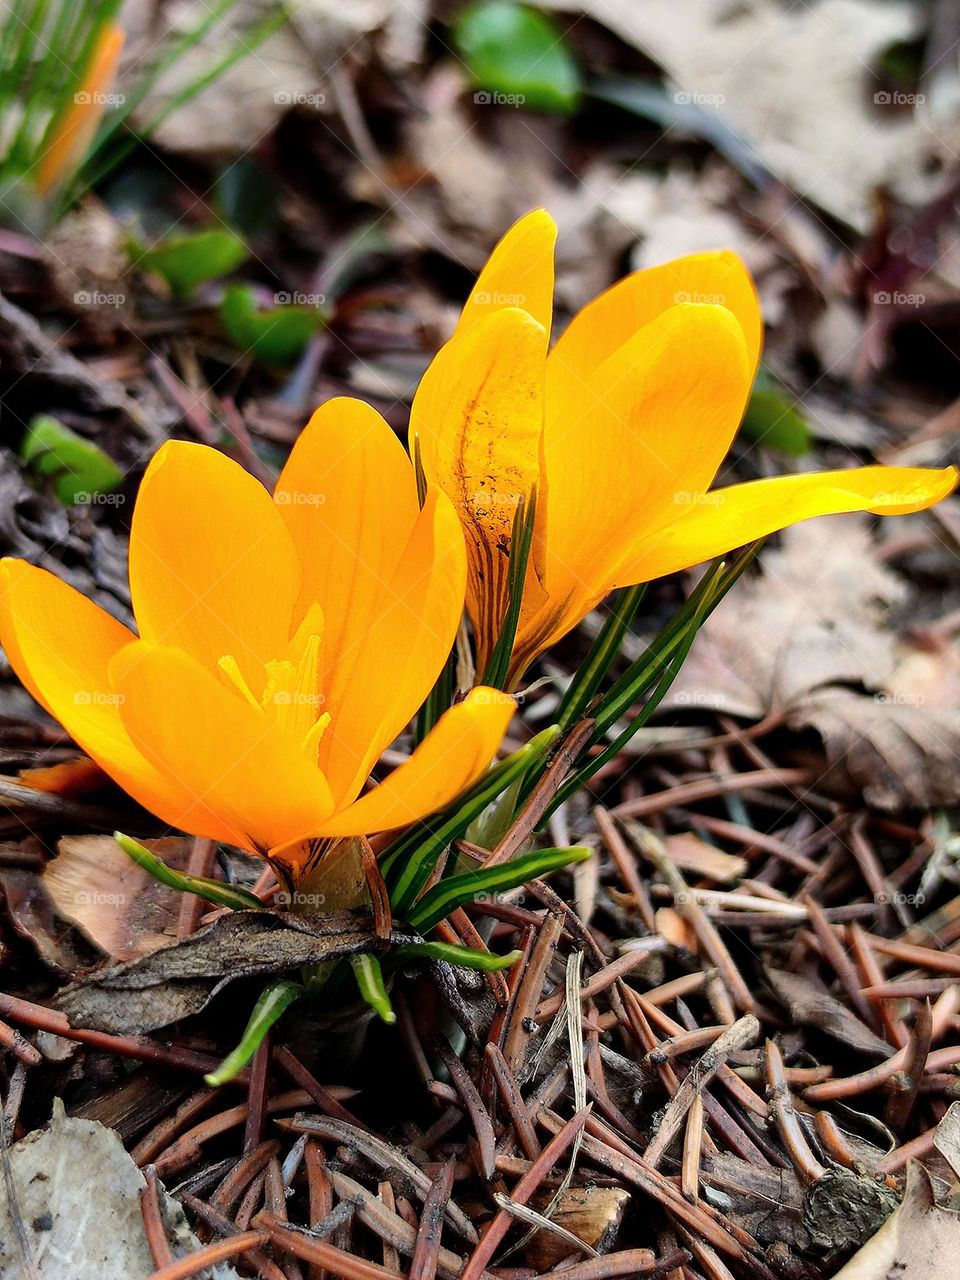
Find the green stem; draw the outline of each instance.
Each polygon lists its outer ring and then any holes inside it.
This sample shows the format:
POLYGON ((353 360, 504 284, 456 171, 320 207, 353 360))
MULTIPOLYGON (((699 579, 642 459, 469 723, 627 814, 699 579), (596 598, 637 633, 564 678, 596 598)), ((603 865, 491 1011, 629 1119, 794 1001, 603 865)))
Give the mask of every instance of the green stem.
POLYGON ((215 904, 229 907, 234 910, 263 910, 264 903, 251 893, 216 880, 196 876, 173 869, 139 842, 121 832, 115 832, 114 837, 121 849, 135 862, 161 883, 182 892, 189 892, 215 904))
POLYGON ((290 1005, 305 993, 299 984, 281 978, 265 988, 254 1007, 240 1042, 215 1071, 204 1076, 206 1084, 216 1087, 229 1081, 249 1064, 270 1028, 276 1023, 290 1005))
POLYGON ((378 959, 372 955, 365 953, 350 957, 350 964, 361 995, 368 1005, 374 1010, 384 1023, 393 1024, 397 1021, 385 984, 381 967, 378 959))

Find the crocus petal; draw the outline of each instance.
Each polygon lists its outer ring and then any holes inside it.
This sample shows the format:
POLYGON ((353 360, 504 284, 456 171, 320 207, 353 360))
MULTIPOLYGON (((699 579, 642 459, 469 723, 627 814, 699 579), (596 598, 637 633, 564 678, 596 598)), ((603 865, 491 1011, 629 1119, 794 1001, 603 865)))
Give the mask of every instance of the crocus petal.
POLYGON ((331 671, 324 688, 333 724, 320 743, 319 764, 326 774, 340 806, 355 798, 377 759, 416 713, 439 674, 451 650, 462 615, 466 573, 463 536, 451 503, 441 492, 430 492, 405 545, 401 547, 396 569, 383 592, 378 613, 370 619, 366 632, 356 632, 346 666, 331 671))
MULTIPOLYGON (((569 397, 611 354, 667 309, 685 303, 703 303, 723 306, 735 316, 742 329, 752 369, 755 373, 762 343, 763 329, 759 302, 752 279, 741 259, 729 250, 694 254, 631 274, 607 289, 578 313, 556 343, 548 358, 547 381, 548 414, 555 409, 561 413, 569 397)), ((700 354, 692 348, 684 364, 693 366, 700 354)))
POLYGON ((284 652, 290 634, 293 606, 299 591, 299 567, 290 537, 267 491, 246 470, 211 447, 182 442, 168 442, 155 454, 142 481, 132 522, 130 550, 130 581, 134 610, 141 638, 152 643, 179 646, 213 671, 224 654, 234 656, 250 686, 259 694, 264 682, 263 665, 284 652))
POLYGON ((625 557, 620 570, 621 584, 647 581, 699 563, 811 517, 860 511, 883 515, 907 514, 928 508, 951 494, 957 483, 957 470, 951 466, 942 470, 875 466, 847 470, 779 477, 746 483, 710 492, 657 532, 644 534, 625 557))
POLYGON ((751 383, 752 370, 741 327, 730 311, 717 305, 687 304, 668 308, 572 391, 567 404, 546 421, 544 436, 545 469, 549 478, 547 535, 543 549, 542 581, 550 598, 546 605, 524 606, 515 652, 515 668, 520 669, 577 623, 615 585, 615 573, 632 530, 665 523, 662 511, 671 514, 705 488, 741 417, 751 383))
MULTIPOLYGON (((110 659, 135 639, 131 631, 70 586, 48 572, 18 560, 3 560, 0 576, 0 639, 10 662, 23 684, 93 760, 139 803, 155 813, 182 800, 177 784, 150 764, 131 739, 119 713, 122 697, 113 687, 109 672, 110 659)), ((203 811, 190 831, 229 841, 234 836, 211 811, 203 811)))
MULTIPOLYGON (((509 546, 516 504, 541 482, 542 392, 547 332, 525 310, 503 308, 477 320, 443 346, 422 378, 411 410, 411 436, 418 436, 426 479, 450 496, 465 532, 468 558, 467 606, 475 631, 478 667, 482 671, 497 636, 507 603, 509 546)), ((543 501, 542 483, 538 501, 543 501)))
POLYGON ((524 216, 510 228, 493 250, 462 311, 457 332, 461 332, 471 324, 494 311, 507 307, 521 308, 542 326, 548 338, 551 330, 554 284, 554 251, 557 234, 556 224, 546 210, 538 209, 524 216))
POLYGON ((324 824, 322 834, 329 836, 351 836, 387 830, 406 825, 443 807, 484 772, 494 756, 515 709, 512 699, 495 690, 479 687, 471 692, 466 699, 446 712, 408 760, 397 768, 380 784, 324 824))
POLYGON ((336 398, 319 407, 296 442, 276 486, 274 501, 293 541, 302 566, 303 582, 296 612, 301 615, 318 602, 325 616, 324 666, 337 683, 349 681, 365 648, 363 641, 383 607, 384 597, 419 513, 415 475, 408 456, 391 428, 373 408, 354 398, 336 398))
POLYGON ((155 808, 164 821, 189 831, 198 831, 204 813, 213 809, 235 833, 231 842, 261 852, 317 830, 334 806, 325 778, 275 722, 222 683, 199 662, 180 649, 137 641, 123 648, 111 661, 112 682, 123 698, 119 710, 130 737, 146 758, 180 785, 182 798, 155 808))

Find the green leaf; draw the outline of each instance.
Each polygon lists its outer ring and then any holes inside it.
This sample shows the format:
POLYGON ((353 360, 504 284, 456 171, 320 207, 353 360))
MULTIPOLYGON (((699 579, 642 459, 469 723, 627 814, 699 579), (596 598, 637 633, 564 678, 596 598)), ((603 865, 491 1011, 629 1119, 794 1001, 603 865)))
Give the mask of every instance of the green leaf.
POLYGON ((254 1007, 241 1040, 237 1046, 223 1061, 217 1071, 204 1075, 205 1082, 213 1088, 228 1082, 248 1065, 271 1027, 276 1023, 290 1005, 304 995, 304 988, 298 984, 288 980, 279 980, 266 987, 254 1007))
POLYGON ((75 433, 51 416, 39 415, 31 420, 21 446, 21 458, 40 476, 52 478, 55 495, 65 505, 90 502, 95 494, 113 492, 123 480, 123 474, 115 462, 97 445, 75 433))
POLYGON ((518 949, 502 955, 454 944, 432 941, 407 944, 392 949, 387 958, 393 969, 408 960, 420 958, 434 960, 465 968, 489 972, 497 972, 512 967, 524 953, 518 949))
POLYGON ((531 851, 493 867, 484 867, 445 879, 426 892, 409 914, 409 923, 420 932, 427 932, 457 908, 468 902, 511 890, 572 864, 584 861, 592 856, 592 850, 584 845, 531 851))
POLYGON ((587 655, 570 684, 561 702, 558 719, 562 731, 570 728, 584 713, 617 656, 624 637, 634 618, 647 589, 646 583, 628 588, 617 594, 601 630, 594 640, 587 655))
POLYGON ((545 818, 561 803, 582 786, 607 763, 615 758, 650 719, 672 685, 684 663, 698 631, 710 610, 712 598, 705 595, 689 627, 683 634, 678 645, 662 670, 660 677, 641 710, 603 751, 594 757, 563 785, 551 802, 545 818))
POLYGON ((563 784, 549 805, 543 821, 565 800, 588 781, 605 763, 614 758, 648 721, 677 676, 702 624, 754 559, 762 544, 761 539, 744 549, 729 568, 721 561, 715 562, 682 607, 641 656, 602 698, 595 714, 595 728, 591 742, 595 743, 647 693, 647 701, 640 711, 602 752, 595 756, 563 784))
POLYGON ((474 97, 478 103, 499 103, 564 114, 572 113, 579 103, 581 92, 580 70, 558 25, 552 18, 530 7, 505 0, 493 0, 472 5, 458 19, 453 32, 455 44, 479 92, 474 97))
POLYGON ((768 373, 761 369, 749 401, 740 429, 745 436, 763 446, 797 458, 809 453, 812 447, 811 435, 805 419, 799 411, 794 401, 768 373))
POLYGON ((385 984, 381 967, 378 959, 370 954, 361 954, 350 957, 349 962, 362 997, 385 1023, 393 1024, 397 1021, 385 984))
POLYGON ((284 366, 293 363, 302 353, 313 335, 324 322, 323 314, 316 308, 298 305, 283 305, 266 308, 258 308, 252 288, 237 283, 227 288, 219 308, 220 320, 229 339, 240 351, 249 352, 267 366, 284 366))
POLYGON ((181 892, 190 892, 215 904, 237 910, 251 909, 262 910, 264 906, 263 902, 253 894, 216 880, 196 876, 173 869, 143 845, 123 833, 115 832, 114 837, 121 848, 130 858, 160 882, 181 892))
POLYGON ((519 621, 528 562, 532 547, 536 518, 536 492, 534 488, 527 499, 520 498, 515 511, 512 528, 508 572, 508 604, 499 635, 480 683, 501 690, 506 683, 519 621))
POLYGON ((223 278, 249 258, 249 250, 241 237, 228 229, 210 229, 204 231, 173 235, 144 253, 135 264, 160 275, 166 280, 174 294, 179 297, 187 296, 203 283, 223 278))
POLYGON ((418 824, 394 842, 381 861, 381 870, 389 885, 391 905, 395 914, 402 915, 412 906, 428 881, 443 851, 456 839, 461 838, 469 826, 503 790, 525 774, 547 750, 559 733, 556 726, 551 726, 490 770, 452 805, 430 820, 418 824))

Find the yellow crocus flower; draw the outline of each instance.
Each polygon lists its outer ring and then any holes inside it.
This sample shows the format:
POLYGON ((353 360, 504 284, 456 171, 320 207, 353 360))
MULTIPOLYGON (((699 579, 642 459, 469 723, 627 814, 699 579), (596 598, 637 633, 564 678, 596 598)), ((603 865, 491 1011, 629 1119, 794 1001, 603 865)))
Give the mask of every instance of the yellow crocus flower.
POLYGON ((446 712, 408 760, 361 796, 372 768, 425 700, 451 649, 463 609, 466 567, 463 537, 450 500, 433 490, 420 510, 413 467, 390 427, 374 410, 358 401, 340 398, 319 408, 293 448, 272 497, 248 472, 216 450, 199 444, 168 442, 153 457, 142 482, 132 522, 129 571, 138 636, 54 575, 18 559, 0 564, 0 641, 23 684, 101 767, 136 800, 172 826, 272 856, 296 876, 314 838, 366 834, 401 827, 443 806, 487 769, 507 727, 514 701, 494 690, 480 689, 446 712))
POLYGON ((495 247, 464 308, 457 329, 432 362, 416 393, 410 422, 428 481, 450 495, 466 534, 468 561, 467 606, 476 640, 478 670, 483 671, 499 633, 507 602, 510 534, 518 501, 536 490, 536 526, 507 687, 515 687, 532 660, 571 629, 613 589, 654 579, 714 557, 811 516, 856 511, 903 515, 940 502, 956 485, 956 470, 873 467, 779 477, 709 490, 740 423, 756 371, 763 339, 757 292, 742 261, 730 251, 699 253, 629 275, 584 307, 550 349, 556 224, 542 209, 523 217, 495 247))

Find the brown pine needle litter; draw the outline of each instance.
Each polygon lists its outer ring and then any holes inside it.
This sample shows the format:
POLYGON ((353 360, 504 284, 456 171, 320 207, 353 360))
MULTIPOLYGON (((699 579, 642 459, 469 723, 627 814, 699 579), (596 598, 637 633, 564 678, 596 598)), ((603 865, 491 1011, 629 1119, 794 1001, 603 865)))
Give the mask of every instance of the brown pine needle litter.
MULTIPOLYGON (((710 785, 679 773, 653 806, 632 798, 610 808, 566 810, 566 821, 594 835, 601 864, 587 920, 545 883, 507 900, 468 904, 457 927, 524 954, 498 989, 476 975, 448 971, 428 998, 427 978, 402 978, 397 1031, 373 1030, 347 1071, 345 1028, 319 1028, 312 1036, 285 1022, 230 1087, 196 1089, 195 1078, 215 1060, 217 1047, 184 1026, 169 1036, 119 1036, 71 1025, 62 1013, 21 996, 0 995, 4 1046, 22 1078, 5 1092, 7 1132, 15 1139, 51 1064, 46 1051, 51 1033, 102 1063, 126 1059, 142 1087, 124 1131, 147 1180, 141 1200, 157 1278, 188 1276, 218 1258, 258 1276, 424 1277, 523 1280, 550 1273, 599 1280, 622 1276, 771 1276, 778 1273, 767 1216, 791 1239, 810 1280, 830 1275, 836 1255, 814 1214, 820 1197, 863 1189, 895 1200, 910 1157, 944 1177, 933 1135, 960 1088, 960 941, 939 939, 914 903, 905 929, 876 897, 874 865, 924 841, 923 832, 864 816, 851 849, 852 824, 835 810, 828 840, 817 840, 798 776, 745 769, 736 828, 698 820, 698 803, 714 818, 717 797, 737 795, 735 772, 710 785), (675 813, 683 827, 725 838, 747 859, 749 894, 679 868, 673 853, 675 813), (203 1251, 184 1259, 170 1256, 157 1195, 158 1180, 183 1203, 203 1251), (177 1086, 165 1113, 136 1115, 158 1070, 177 1086), (763 824, 764 839, 747 840, 742 829, 748 815, 763 824), (605 1198, 617 1187, 627 1196, 609 1218, 605 1198)), ((98 1102, 97 1116, 118 1122, 108 1092, 98 1102)), ((865 1236, 883 1219, 879 1211, 861 1225, 865 1236)))

